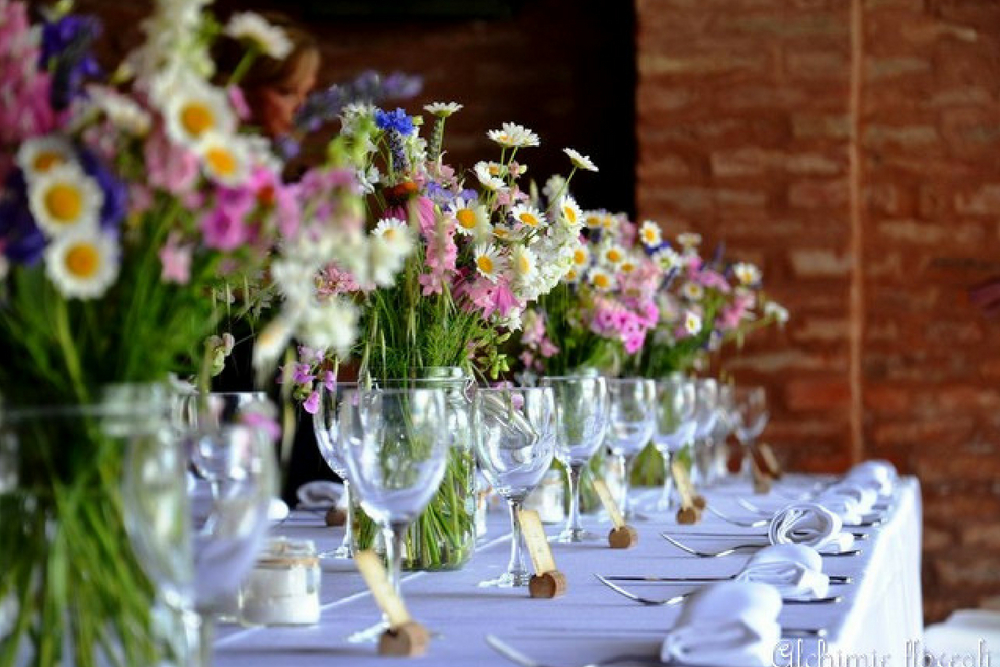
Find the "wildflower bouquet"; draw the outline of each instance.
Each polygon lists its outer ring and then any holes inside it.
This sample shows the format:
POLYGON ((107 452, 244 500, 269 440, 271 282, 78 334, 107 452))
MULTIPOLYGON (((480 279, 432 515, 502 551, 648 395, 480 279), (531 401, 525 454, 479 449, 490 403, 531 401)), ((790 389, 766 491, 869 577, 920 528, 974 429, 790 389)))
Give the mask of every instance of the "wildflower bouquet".
MULTIPOLYGON (((636 242, 637 233, 656 223, 646 222, 640 230, 622 214, 613 215, 603 211, 586 212, 585 240, 574 253, 573 266, 560 286, 541 299, 538 306, 526 316, 521 342, 523 349, 520 358, 526 370, 551 375, 561 375, 587 368, 609 370, 620 369, 626 359, 635 357, 644 347, 648 331, 658 323, 659 311, 655 298, 664 278, 664 273, 657 261, 636 242)), ((558 192, 562 186, 560 178, 547 184, 546 193, 558 192)))
MULTIPOLYGON (((307 240, 323 239, 319 223, 304 224, 296 187, 284 185, 267 141, 246 131, 239 90, 213 85, 204 0, 160 0, 144 26, 147 41, 129 56, 112 84, 104 83, 89 51, 100 26, 90 18, 64 14, 50 15, 38 31, 29 24, 25 3, 0 0, 0 107, 0 348, 3 352, 0 386, 5 406, 0 456, 5 476, 0 488, 0 606, 13 611, 13 626, 0 628, 0 666, 28 658, 35 664, 155 664, 160 660, 149 622, 153 591, 127 541, 119 482, 125 449, 93 407, 109 384, 162 382, 170 371, 195 371, 204 363, 203 344, 222 312, 211 297, 225 281, 233 285, 263 271, 276 247, 289 261, 307 240), (13 434, 14 416, 23 405, 42 417, 13 434), (84 415, 72 428, 56 417, 70 413, 84 415)), ((281 57, 284 36, 258 18, 242 16, 225 29, 249 45, 247 57, 281 57)), ((331 344, 328 324, 341 320, 344 309, 310 318, 302 299, 282 304, 284 328, 318 344, 331 344)), ((307 285, 285 291, 302 295, 307 285)), ((155 422, 153 411, 137 416, 155 422)), ((310 286, 313 276, 296 275, 310 286)))

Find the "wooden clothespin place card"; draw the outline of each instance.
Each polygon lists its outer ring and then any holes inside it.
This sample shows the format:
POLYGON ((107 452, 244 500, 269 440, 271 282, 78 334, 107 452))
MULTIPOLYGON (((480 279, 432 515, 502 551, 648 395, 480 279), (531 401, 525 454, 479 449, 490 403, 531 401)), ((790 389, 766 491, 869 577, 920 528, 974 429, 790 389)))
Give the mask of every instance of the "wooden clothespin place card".
POLYGON ((611 548, 620 549, 626 549, 635 546, 638 542, 638 534, 634 527, 626 524, 622 513, 617 503, 613 497, 604 479, 594 479, 593 484, 604 507, 612 521, 613 527, 608 536, 608 541, 611 548))
POLYGON ((677 511, 676 519, 679 524, 692 525, 700 521, 702 511, 706 505, 705 498, 695 493, 687 466, 682 461, 672 461, 671 470, 675 485, 681 498, 681 508, 677 511))
POLYGON ((378 654, 383 655, 405 657, 416 657, 425 653, 429 640, 429 633, 424 626, 413 620, 401 599, 391 585, 381 561, 374 551, 366 550, 355 554, 354 559, 357 567, 370 590, 378 606, 385 613, 390 626, 380 637, 378 645, 378 654))
POLYGON ((552 598, 565 594, 567 586, 565 576, 557 570, 554 558, 537 511, 531 510, 521 510, 519 514, 522 532, 535 572, 529 581, 529 593, 531 598, 552 598))
POLYGON ((781 477, 781 469, 771 448, 765 444, 751 446, 750 452, 751 458, 750 460, 754 492, 758 494, 766 494, 770 492, 774 482, 781 477))

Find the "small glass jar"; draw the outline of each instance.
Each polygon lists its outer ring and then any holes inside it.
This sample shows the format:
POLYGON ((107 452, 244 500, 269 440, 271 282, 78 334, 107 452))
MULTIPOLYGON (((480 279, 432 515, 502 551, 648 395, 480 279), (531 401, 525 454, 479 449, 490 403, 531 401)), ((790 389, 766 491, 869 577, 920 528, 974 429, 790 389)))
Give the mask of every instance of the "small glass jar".
POLYGON ((319 593, 321 572, 313 540, 291 540, 284 538, 277 538, 270 541, 266 549, 262 552, 241 591, 240 600, 241 619, 248 624, 269 626, 282 625, 312 625, 318 623, 320 615, 319 593))

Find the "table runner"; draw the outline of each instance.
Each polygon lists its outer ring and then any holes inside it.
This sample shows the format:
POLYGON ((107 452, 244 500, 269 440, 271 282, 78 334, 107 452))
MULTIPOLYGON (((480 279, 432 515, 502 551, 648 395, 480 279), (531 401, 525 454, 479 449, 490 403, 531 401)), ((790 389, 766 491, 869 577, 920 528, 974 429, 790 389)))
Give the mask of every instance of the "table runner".
MULTIPOLYGON (((403 591, 412 615, 439 635, 432 640, 427 655, 417 659, 421 665, 511 665, 484 643, 486 634, 494 634, 535 657, 568 666, 623 653, 657 654, 662 637, 678 615, 680 607, 646 607, 621 597, 598 582, 593 573, 677 576, 717 576, 737 573, 751 552, 704 560, 685 554, 658 536, 664 529, 676 536, 700 532, 726 533, 728 538, 678 538, 696 547, 714 551, 743 542, 738 536, 763 531, 736 527, 708 513, 697 526, 678 526, 671 516, 656 514, 633 523, 640 533, 639 546, 629 550, 611 550, 605 541, 589 544, 553 544, 556 562, 568 579, 568 594, 553 600, 529 599, 526 589, 478 588, 477 582, 497 576, 506 566, 509 544, 506 513, 498 512, 490 516, 488 534, 469 564, 458 571, 404 574, 403 591)), ((854 585, 830 587, 844 599, 836 605, 785 606, 779 619, 785 627, 826 627, 826 640, 793 641, 776 648, 775 664, 807 667, 851 665, 857 667, 907 666, 907 648, 921 639, 922 613, 920 578, 921 513, 919 485, 915 478, 902 478, 885 526, 861 529, 872 537, 857 544, 864 552, 858 557, 823 558, 826 573, 853 576, 854 585)), ((323 562, 322 619, 312 627, 220 628, 216 648, 216 666, 383 665, 394 659, 377 657, 374 644, 348 644, 346 636, 379 620, 379 613, 350 561, 323 562)), ((735 483, 706 492, 710 504, 728 514, 750 518, 734 501, 741 496, 771 510, 790 502, 784 494, 803 489, 816 478, 794 475, 767 496, 754 496, 747 484, 735 483)), ((298 539, 313 538, 321 551, 338 545, 343 532, 324 527, 322 513, 295 512, 272 533, 298 539)), ((695 589, 695 585, 623 584, 650 597, 665 597, 695 589)), ((605 536, 611 525, 587 515, 584 526, 605 536)), ((651 506, 655 492, 647 491, 640 506, 651 506)))

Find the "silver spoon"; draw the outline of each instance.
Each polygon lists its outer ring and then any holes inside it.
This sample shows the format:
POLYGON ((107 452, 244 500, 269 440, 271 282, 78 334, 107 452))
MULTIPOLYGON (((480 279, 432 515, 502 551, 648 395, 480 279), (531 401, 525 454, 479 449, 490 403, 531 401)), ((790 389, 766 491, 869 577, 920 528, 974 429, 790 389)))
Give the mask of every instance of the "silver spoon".
MULTIPOLYGON (((640 596, 629 591, 613 583, 599 574, 593 575, 605 585, 625 597, 645 605, 654 606, 660 606, 662 605, 671 606, 683 601, 692 595, 694 591, 663 599, 656 599, 640 596)), ((827 596, 827 597, 808 599, 783 599, 783 603, 787 605, 838 603, 843 599, 839 596, 827 596)))
MULTIPOLYGON (((767 545, 759 544, 748 544, 736 545, 718 552, 707 552, 694 549, 679 542, 664 532, 661 536, 675 546, 684 551, 693 555, 704 558, 717 558, 726 556, 736 552, 737 550, 748 549, 759 550, 767 545)), ((820 556, 837 557, 857 556, 861 555, 862 551, 855 549, 852 550, 834 553, 830 552, 820 552, 820 556)))

